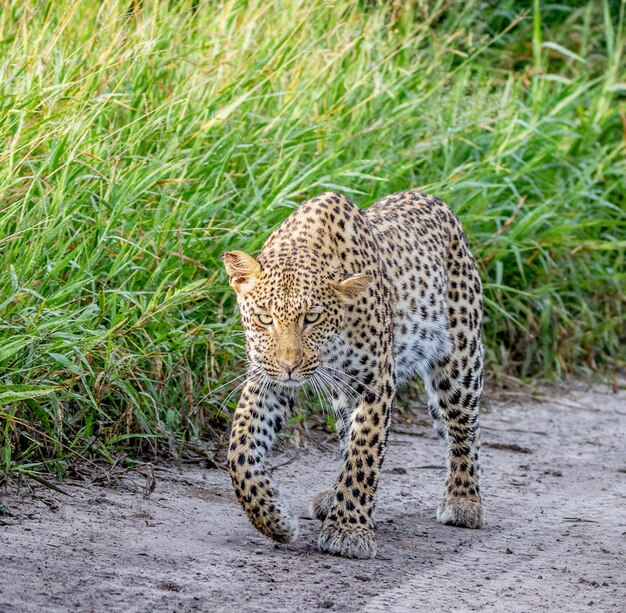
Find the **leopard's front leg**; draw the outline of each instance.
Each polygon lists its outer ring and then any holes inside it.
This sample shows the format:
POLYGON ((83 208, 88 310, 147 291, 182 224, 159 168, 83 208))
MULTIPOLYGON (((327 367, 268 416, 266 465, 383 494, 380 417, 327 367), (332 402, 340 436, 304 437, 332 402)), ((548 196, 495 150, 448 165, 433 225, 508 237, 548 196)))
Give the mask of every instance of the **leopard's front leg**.
POLYGON ((296 540, 298 529, 297 521, 269 477, 265 464, 265 458, 273 443, 291 407, 292 397, 287 390, 264 386, 253 380, 246 384, 240 398, 233 422, 230 438, 228 457, 228 465, 231 478, 238 500, 252 523, 258 530, 273 540, 283 543, 288 543, 296 540))
POLYGON ((334 490, 334 497, 324 520, 318 542, 320 550, 352 558, 373 558, 377 552, 374 536, 373 514, 380 469, 384 458, 394 393, 393 375, 389 366, 386 372, 379 373, 376 386, 368 388, 361 398, 351 418, 349 440, 343 459, 343 465, 334 490))
MULTIPOLYGON (((341 452, 341 457, 345 460, 350 438, 350 418, 356 407, 356 400, 353 395, 349 395, 343 390, 334 388, 332 391, 331 399, 336 428, 336 432, 339 440, 341 452)), ((328 514, 334 502, 335 494, 335 486, 333 488, 323 491, 314 497, 311 506, 311 514, 319 520, 324 521, 328 514)), ((340 382, 342 378, 336 377, 340 382)))

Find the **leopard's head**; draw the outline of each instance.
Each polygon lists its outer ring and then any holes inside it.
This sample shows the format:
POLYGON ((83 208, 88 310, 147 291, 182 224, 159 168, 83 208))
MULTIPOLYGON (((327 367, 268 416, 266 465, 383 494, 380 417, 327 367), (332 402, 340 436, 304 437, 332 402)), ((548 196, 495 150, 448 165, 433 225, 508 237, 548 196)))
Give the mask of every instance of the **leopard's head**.
POLYGON ((241 251, 226 252, 222 257, 231 285, 236 293, 246 337, 246 347, 250 370, 286 386, 296 387, 314 375, 320 366, 325 346, 340 334, 345 325, 346 310, 373 281, 373 277, 365 274, 345 275, 339 270, 330 271, 319 254, 305 249, 283 248, 264 252, 258 260, 241 251))

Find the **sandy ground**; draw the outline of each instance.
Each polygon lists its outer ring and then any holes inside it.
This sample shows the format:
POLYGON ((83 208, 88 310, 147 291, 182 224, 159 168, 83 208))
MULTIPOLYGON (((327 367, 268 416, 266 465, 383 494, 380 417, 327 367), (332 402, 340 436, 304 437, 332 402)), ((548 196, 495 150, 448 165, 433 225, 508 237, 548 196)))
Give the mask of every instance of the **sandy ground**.
POLYGON ((47 503, 1 490, 0 495, 14 516, 0 516, 0 611, 294 611, 334 610, 339 611, 626 611, 626 390, 615 394, 603 386, 589 390, 578 384, 566 395, 545 394, 539 401, 491 401, 483 418, 483 485, 486 525, 480 532, 443 526, 434 521, 436 503, 444 485, 443 450, 420 415, 413 425, 395 425, 382 477, 377 514, 378 558, 362 562, 319 554, 314 547, 320 523, 308 517, 311 496, 330 485, 338 467, 338 455, 311 445, 306 449, 273 455, 274 474, 301 517, 301 538, 290 546, 275 545, 256 532, 239 510, 225 472, 194 467, 156 468, 157 487, 147 499, 126 489, 64 483, 70 497, 39 486, 35 492, 47 503))

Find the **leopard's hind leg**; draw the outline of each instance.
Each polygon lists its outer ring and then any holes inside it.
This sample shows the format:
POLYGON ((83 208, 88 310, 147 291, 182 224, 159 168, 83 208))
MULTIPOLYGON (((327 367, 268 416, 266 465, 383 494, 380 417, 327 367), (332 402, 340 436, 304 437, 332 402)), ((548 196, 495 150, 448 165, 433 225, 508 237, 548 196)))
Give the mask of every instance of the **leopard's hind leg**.
POLYGON ((479 454, 480 442, 479 419, 479 403, 482 384, 482 357, 478 355, 464 371, 459 368, 459 360, 453 356, 448 364, 436 366, 423 378, 429 399, 429 410, 436 430, 447 446, 447 474, 445 495, 437 510, 437 520, 442 523, 475 528, 481 528, 483 524, 483 513, 479 482, 479 454))
POLYGON ((483 512, 479 481, 479 450, 480 446, 479 407, 483 384, 483 350, 480 336, 482 309, 482 289, 477 271, 463 235, 451 243, 451 253, 449 257, 446 302, 450 348, 446 354, 433 361, 422 374, 429 399, 429 411, 434 421, 435 428, 447 445, 447 475, 445 495, 437 510, 437 518, 441 523, 476 528, 483 527, 483 512))

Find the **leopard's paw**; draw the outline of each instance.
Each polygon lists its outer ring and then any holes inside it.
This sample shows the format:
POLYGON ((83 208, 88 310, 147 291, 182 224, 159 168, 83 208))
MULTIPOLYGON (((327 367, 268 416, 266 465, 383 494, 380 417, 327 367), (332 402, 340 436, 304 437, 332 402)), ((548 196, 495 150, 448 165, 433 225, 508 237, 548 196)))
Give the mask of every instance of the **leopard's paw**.
POLYGON ((258 507, 249 511, 249 516, 252 522, 259 531, 274 541, 285 544, 294 542, 297 538, 299 528, 297 519, 286 504, 279 500, 275 502, 273 508, 267 511, 263 510, 259 513, 258 507))
POLYGON ((319 520, 324 521, 328 515, 335 497, 335 493, 333 489, 330 489, 322 492, 315 496, 311 505, 311 515, 319 520))
POLYGON ((439 505, 436 514, 437 521, 443 524, 478 529, 483 526, 483 512, 482 501, 460 497, 445 498, 439 505))
POLYGON ((339 526, 335 521, 326 520, 322 528, 318 541, 318 546, 321 551, 349 558, 367 559, 375 557, 376 553, 376 545, 373 530, 362 526, 354 527, 339 526))

